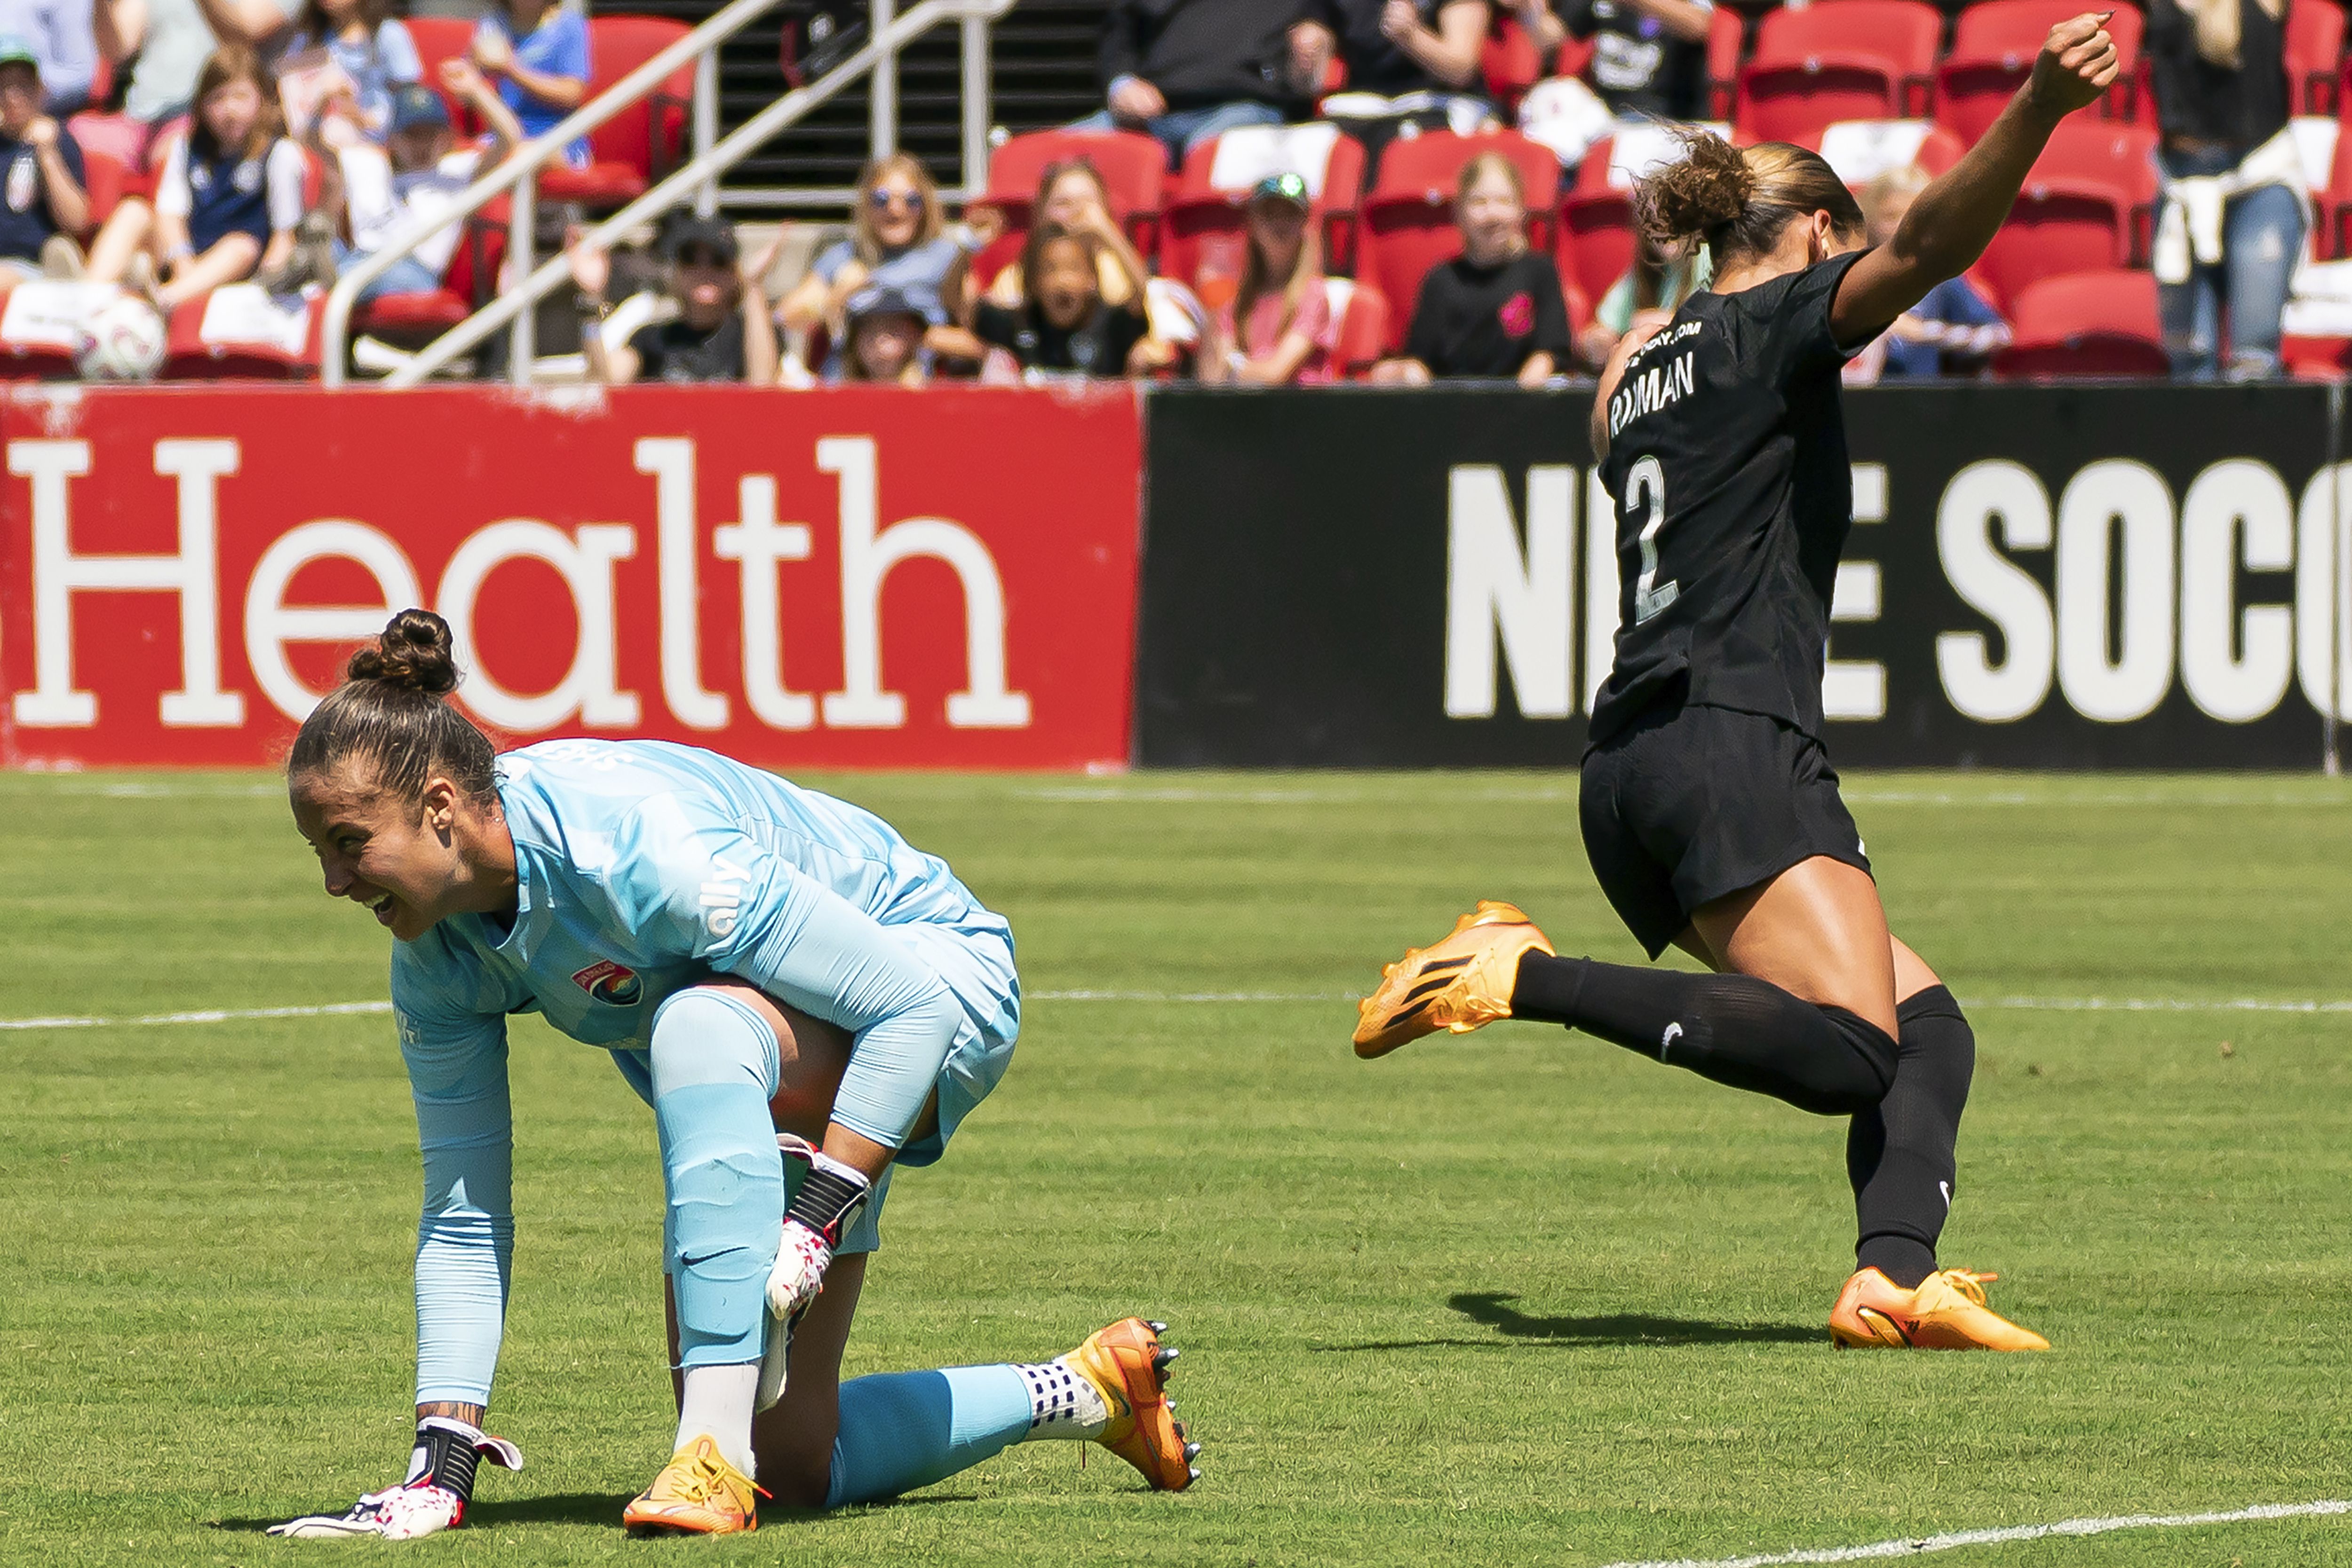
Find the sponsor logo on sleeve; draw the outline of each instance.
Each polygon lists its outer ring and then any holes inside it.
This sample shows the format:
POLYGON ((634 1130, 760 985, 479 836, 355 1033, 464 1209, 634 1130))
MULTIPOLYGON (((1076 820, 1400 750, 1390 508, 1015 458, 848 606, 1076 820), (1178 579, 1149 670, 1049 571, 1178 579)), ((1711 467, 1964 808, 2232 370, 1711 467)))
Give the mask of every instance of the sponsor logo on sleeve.
POLYGON ((571 977, 595 1001, 611 1006, 626 1007, 635 1005, 643 996, 643 982, 635 971, 610 960, 600 961, 574 973, 571 977))

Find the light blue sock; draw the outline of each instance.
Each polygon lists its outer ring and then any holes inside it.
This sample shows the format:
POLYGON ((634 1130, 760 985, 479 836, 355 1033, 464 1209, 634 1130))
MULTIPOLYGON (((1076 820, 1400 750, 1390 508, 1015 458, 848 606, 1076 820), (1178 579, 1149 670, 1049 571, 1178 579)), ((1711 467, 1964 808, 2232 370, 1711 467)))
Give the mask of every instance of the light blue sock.
POLYGON ((694 1366, 758 1362, 764 1349, 764 1288, 780 1244, 786 1188, 769 1109, 777 1074, 777 1044, 769 1027, 748 1009, 719 993, 697 988, 674 996, 656 1011, 649 1051, 655 1112, 669 1201, 669 1258, 679 1323, 680 1365, 694 1366))
POLYGON ((1016 1366, 1000 1364, 865 1376, 843 1385, 839 1397, 840 1422, 833 1458, 826 1508, 885 1500, 937 1482, 987 1459, 1031 1433, 1034 1407, 1028 1385, 1016 1366))

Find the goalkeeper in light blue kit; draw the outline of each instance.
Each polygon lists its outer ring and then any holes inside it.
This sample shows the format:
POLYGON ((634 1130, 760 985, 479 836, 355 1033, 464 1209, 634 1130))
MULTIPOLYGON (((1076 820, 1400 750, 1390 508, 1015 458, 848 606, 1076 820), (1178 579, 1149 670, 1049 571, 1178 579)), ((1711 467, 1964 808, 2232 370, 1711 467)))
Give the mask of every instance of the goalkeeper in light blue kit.
POLYGON ((876 1500, 938 1481, 1025 1438, 1094 1437, 1135 1466, 1155 1490, 1187 1487, 1194 1454, 1165 1396, 1160 1325, 1129 1318, 1054 1361, 839 1379, 839 1367, 893 1164, 927 1165, 1004 1072, 1018 1029, 1019 990, 1009 929, 950 873, 871 814, 704 750, 655 742, 551 741, 497 758, 488 738, 444 699, 458 682, 446 623, 416 609, 400 612, 301 727, 287 764, 293 815, 321 862, 328 894, 363 904, 394 936, 391 989, 419 1124, 426 1187, 416 1261, 417 1428, 405 1481, 337 1514, 273 1527, 293 1537, 418 1536, 461 1523, 481 1459, 520 1469, 520 1452, 483 1431, 507 1299, 514 1226, 505 1016, 535 1009, 570 1038, 604 1050, 655 1113, 667 1199, 664 1239, 680 1415, 672 1458, 622 1519, 633 1531, 723 1533, 756 1528, 755 1490, 810 1509, 876 1500))

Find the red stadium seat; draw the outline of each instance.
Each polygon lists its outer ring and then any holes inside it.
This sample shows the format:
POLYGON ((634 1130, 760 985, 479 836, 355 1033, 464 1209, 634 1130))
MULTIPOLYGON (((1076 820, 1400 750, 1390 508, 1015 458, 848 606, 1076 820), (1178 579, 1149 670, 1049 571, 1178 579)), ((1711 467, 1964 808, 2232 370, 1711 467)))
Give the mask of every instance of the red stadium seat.
POLYGON ((299 308, 299 319, 268 302, 257 284, 228 285, 187 301, 171 313, 163 379, 241 379, 291 380, 316 376, 320 363, 320 334, 324 296, 313 298, 299 308))
POLYGON ((467 54, 476 25, 457 17, 415 17, 403 21, 416 48, 423 69, 423 81, 441 95, 461 136, 478 134, 482 128, 475 123, 470 110, 441 86, 439 70, 442 61, 467 54))
POLYGON ((1732 5, 1717 5, 1712 16, 1707 41, 1706 61, 1709 82, 1708 115, 1714 120, 1727 121, 1733 118, 1738 94, 1738 77, 1745 49, 1747 28, 1747 15, 1732 5))
POLYGON ((2345 56, 2347 21, 2345 11, 2333 0, 2293 0, 2285 17, 2284 50, 2291 113, 2336 114, 2342 100, 2338 74, 2345 56))
POLYGON ((2008 380, 2168 375, 2170 371, 2158 325, 2157 287, 2152 273, 2107 269, 2044 278, 2022 289, 2010 312, 2013 341, 1994 358, 1995 375, 2008 380))
POLYGON ((1922 0, 1839 0, 1798 10, 1774 10, 1761 21, 1754 56, 1741 73, 1736 120, 1741 141, 1795 140, 1836 120, 1898 118, 1927 113, 1932 99, 1932 77, 1942 25, 1940 14, 1922 0))
POLYGON ((1377 288, 1343 278, 1326 279, 1327 298, 1339 325, 1336 348, 1331 360, 1336 379, 1361 380, 1385 354, 1389 338, 1391 311, 1387 301, 1377 288))
MULTIPOLYGON (((1162 275, 1189 282, 1199 270, 1204 246, 1238 242, 1244 231, 1248 188, 1217 184, 1217 157, 1224 138, 1214 138, 1191 150, 1162 212, 1159 262, 1162 275)), ((1361 197, 1364 155, 1361 144, 1334 130, 1311 209, 1321 224, 1326 271, 1344 272, 1353 266, 1355 231, 1361 197)), ((1284 137, 1304 135, 1318 128, 1295 127, 1277 131, 1284 137)))
POLYGON ((1499 9, 1483 50, 1482 70, 1487 93, 1507 121, 1515 120, 1518 104, 1531 87, 1547 74, 1535 41, 1515 16, 1499 9))
POLYGON ((113 286, 40 279, 19 282, 0 303, 0 381, 74 379, 77 375, 73 350, 79 326, 90 310, 116 294, 113 286))
POLYGON ((118 160, 103 152, 84 149, 85 190, 89 204, 89 232, 92 234, 100 228, 125 194, 130 193, 131 178, 129 170, 118 160))
POLYGON ((2340 124, 2333 152, 2332 170, 2326 187, 2315 194, 2315 253, 2321 260, 2346 255, 2348 240, 2352 240, 2352 136, 2343 135, 2340 124))
POLYGON ((1156 232, 1165 193, 1166 154, 1159 142, 1150 136, 1129 131, 1091 132, 1045 131, 1013 137, 997 149, 991 159, 987 191, 980 200, 1003 213, 1009 232, 1025 232, 1032 220, 1032 209, 1044 172, 1054 164, 1082 160, 1091 163, 1106 183, 1112 213, 1126 227, 1148 258, 1156 250, 1156 232))
POLYGON ((2352 371, 2352 338, 2304 336, 2283 334, 2281 341, 2281 361, 2292 378, 2307 381, 2344 381, 2352 371))
MULTIPOLYGON (((1935 117, 1970 144, 1981 136, 2026 78, 2052 26, 2082 14, 2074 0, 1982 0, 1959 11, 1951 47, 1939 68, 1935 117)), ((2121 70, 2110 98, 2111 107, 2127 116, 2136 89, 2144 23, 2139 12, 2127 5, 2116 8, 2105 26, 2117 48, 2121 70)), ((2327 4, 2329 0, 2296 0, 2298 12, 2306 4, 2327 4)))
MULTIPOLYGON (((1391 143, 1384 154, 1373 191, 1364 203, 1360 274, 1392 302, 1417 301, 1422 279, 1431 267, 1460 253, 1461 241, 1452 205, 1460 172, 1475 157, 1488 151, 1505 153, 1517 168, 1527 197, 1531 246, 1540 252, 1551 249, 1559 178, 1559 159, 1548 149, 1511 131, 1465 137, 1438 131, 1391 143)), ((1402 304, 1391 314, 1391 344, 1402 344, 1410 308, 1402 304)))
POLYGON ((2010 307, 2027 285, 2044 277, 2126 267, 2145 259, 2152 236, 2158 186, 2152 156, 2157 132, 2118 121, 2073 119, 2061 122, 2032 171, 2014 207, 1975 271, 1991 287, 1996 306, 2010 307))
POLYGON ((1560 237, 1556 252, 1564 279, 1575 282, 1588 297, 1598 300, 1632 263, 1634 249, 1631 183, 1619 183, 1612 162, 1615 149, 1612 139, 1594 144, 1580 165, 1571 186, 1561 199, 1559 219, 1560 237))
MULTIPOLYGON (((635 199, 678 162, 695 72, 689 62, 670 74, 638 105, 623 110, 590 134, 591 164, 585 169, 547 168, 540 177, 540 193, 547 200, 577 202, 593 209, 614 209, 635 199)), ((593 68, 588 95, 593 99, 689 31, 683 22, 651 16, 611 16, 590 20, 593 68)))

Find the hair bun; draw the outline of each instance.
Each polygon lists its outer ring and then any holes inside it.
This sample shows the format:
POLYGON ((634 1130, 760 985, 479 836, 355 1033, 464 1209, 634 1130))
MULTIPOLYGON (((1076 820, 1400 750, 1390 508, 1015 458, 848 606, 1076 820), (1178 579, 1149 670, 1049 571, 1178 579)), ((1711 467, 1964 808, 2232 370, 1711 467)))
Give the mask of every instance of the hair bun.
POLYGON ((1744 152, 1712 132, 1696 131, 1684 137, 1682 159, 1642 182, 1637 200, 1640 226, 1654 242, 1668 246, 1702 238, 1740 219, 1756 193, 1758 182, 1744 152))
POLYGON ((394 689, 417 691, 439 698, 455 691, 459 680, 451 630, 441 615, 414 607, 395 612, 374 645, 355 651, 346 665, 346 678, 352 682, 372 681, 394 689))

